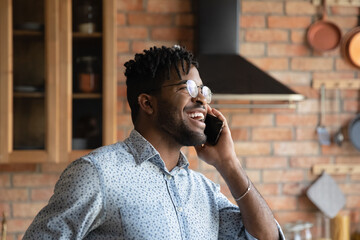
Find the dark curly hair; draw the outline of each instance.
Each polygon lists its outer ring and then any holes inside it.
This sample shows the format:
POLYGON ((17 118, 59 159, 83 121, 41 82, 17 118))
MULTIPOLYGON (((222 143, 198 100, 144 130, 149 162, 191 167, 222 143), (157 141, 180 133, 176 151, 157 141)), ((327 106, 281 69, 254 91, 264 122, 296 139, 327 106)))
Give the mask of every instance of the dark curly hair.
POLYGON ((181 78, 181 74, 180 70, 185 74, 189 73, 191 66, 198 68, 198 63, 194 58, 193 54, 184 48, 177 45, 171 48, 163 46, 161 48, 153 47, 148 50, 144 50, 142 54, 136 54, 134 60, 127 61, 124 65, 126 69, 125 72, 127 88, 127 98, 131 111, 132 122, 135 124, 139 109, 138 96, 142 93, 149 93, 154 89, 158 89, 165 81, 170 79, 172 68, 176 70, 180 80, 181 78))

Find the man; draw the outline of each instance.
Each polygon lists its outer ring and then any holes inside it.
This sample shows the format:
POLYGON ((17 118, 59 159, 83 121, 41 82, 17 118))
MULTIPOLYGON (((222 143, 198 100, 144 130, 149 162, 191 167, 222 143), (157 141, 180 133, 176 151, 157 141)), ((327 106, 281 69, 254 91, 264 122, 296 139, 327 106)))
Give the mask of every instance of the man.
POLYGON ((154 48, 135 55, 135 59, 125 63, 127 82, 127 93, 134 129, 125 141, 100 148, 72 163, 63 173, 55 187, 54 194, 47 205, 37 216, 25 234, 24 239, 130 239, 165 240, 190 239, 194 240, 223 239, 284 239, 280 228, 274 219, 270 209, 250 181, 237 158, 226 119, 220 112, 210 107, 211 95, 210 89, 203 85, 197 69, 198 64, 191 53, 177 45, 171 48, 154 48), (198 156, 206 162, 214 166, 226 181, 238 205, 234 205, 220 192, 219 187, 202 175, 189 169, 187 160, 180 150, 183 146, 195 146, 198 156), (214 115, 224 122, 223 129, 217 144, 213 146, 206 142, 204 118, 208 114, 214 115))

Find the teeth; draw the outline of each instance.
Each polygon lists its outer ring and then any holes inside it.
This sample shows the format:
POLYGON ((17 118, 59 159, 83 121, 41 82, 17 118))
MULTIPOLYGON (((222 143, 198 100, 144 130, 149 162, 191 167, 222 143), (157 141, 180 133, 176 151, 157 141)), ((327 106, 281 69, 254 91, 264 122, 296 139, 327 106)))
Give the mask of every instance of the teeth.
POLYGON ((188 114, 189 116, 190 117, 192 118, 201 117, 199 118, 204 119, 204 114, 199 112, 197 112, 188 114))

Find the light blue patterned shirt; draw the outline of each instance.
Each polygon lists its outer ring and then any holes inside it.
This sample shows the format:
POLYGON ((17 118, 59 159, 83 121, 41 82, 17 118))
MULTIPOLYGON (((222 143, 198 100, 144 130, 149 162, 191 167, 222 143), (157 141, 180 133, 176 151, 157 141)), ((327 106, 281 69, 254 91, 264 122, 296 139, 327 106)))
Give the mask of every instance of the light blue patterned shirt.
POLYGON ((239 208, 231 203, 220 191, 218 186, 200 174, 188 168, 188 162, 185 156, 181 154, 177 165, 170 173, 166 168, 164 163, 156 149, 134 129, 125 141, 100 148, 70 164, 62 174, 55 187, 54 193, 47 206, 40 211, 26 232, 23 239, 98 239, 175 240, 255 239, 248 234, 243 225, 239 208))

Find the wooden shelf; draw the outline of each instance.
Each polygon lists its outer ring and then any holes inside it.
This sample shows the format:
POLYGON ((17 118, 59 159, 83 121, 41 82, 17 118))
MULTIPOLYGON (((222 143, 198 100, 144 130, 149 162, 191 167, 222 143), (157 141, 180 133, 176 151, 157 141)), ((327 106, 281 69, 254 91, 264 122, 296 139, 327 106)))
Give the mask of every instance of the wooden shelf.
POLYGON ((18 37, 25 36, 44 36, 44 32, 42 31, 38 31, 22 30, 14 30, 13 32, 14 36, 20 36, 18 37))
POLYGON ((19 98, 43 98, 45 95, 45 93, 43 92, 14 92, 14 97, 19 98))
MULTIPOLYGON (((359 7, 360 5, 360 0, 327 0, 326 3, 329 6, 348 6, 359 7)), ((312 0, 312 3, 317 6, 320 5, 321 5, 322 1, 323 0, 312 0)))
POLYGON ((73 99, 100 99, 102 96, 102 94, 100 93, 74 93, 73 95, 73 99))
POLYGON ((314 79, 312 83, 312 87, 316 89, 320 89, 323 84, 325 87, 325 89, 353 89, 357 90, 360 89, 360 79, 314 79))
POLYGON ((360 172, 360 164, 317 164, 313 166, 312 169, 313 174, 320 174, 323 172, 325 172, 329 174, 335 174, 333 175, 340 174, 359 174, 360 172))
POLYGON ((100 38, 102 37, 102 33, 98 32, 88 34, 90 33, 87 33, 73 32, 73 38, 81 39, 94 38, 100 38))

